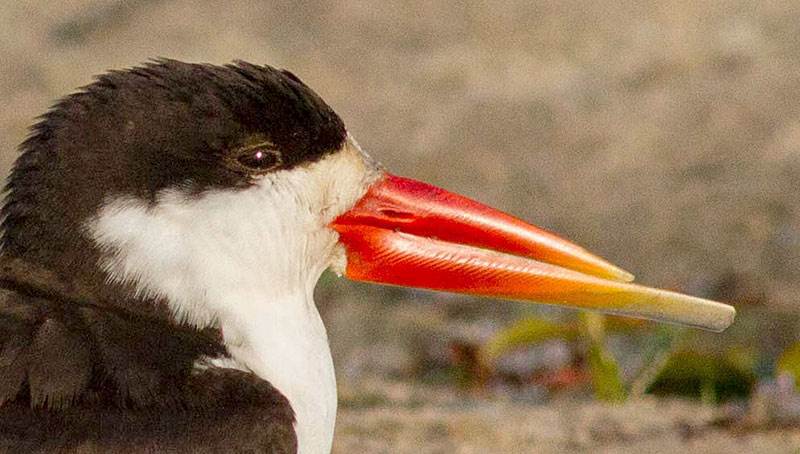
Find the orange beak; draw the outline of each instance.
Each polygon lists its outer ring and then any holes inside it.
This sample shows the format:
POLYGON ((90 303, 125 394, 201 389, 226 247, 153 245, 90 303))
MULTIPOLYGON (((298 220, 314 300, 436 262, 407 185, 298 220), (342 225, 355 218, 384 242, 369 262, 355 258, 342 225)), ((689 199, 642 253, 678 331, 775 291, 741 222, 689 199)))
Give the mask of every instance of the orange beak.
POLYGON ((694 326, 720 332, 732 323, 735 313, 733 307, 708 300, 628 283, 633 276, 578 246, 553 234, 475 201, 416 180, 386 174, 374 184, 352 209, 334 220, 330 226, 339 233, 347 254, 346 276, 354 280, 588 309, 615 314, 694 326))

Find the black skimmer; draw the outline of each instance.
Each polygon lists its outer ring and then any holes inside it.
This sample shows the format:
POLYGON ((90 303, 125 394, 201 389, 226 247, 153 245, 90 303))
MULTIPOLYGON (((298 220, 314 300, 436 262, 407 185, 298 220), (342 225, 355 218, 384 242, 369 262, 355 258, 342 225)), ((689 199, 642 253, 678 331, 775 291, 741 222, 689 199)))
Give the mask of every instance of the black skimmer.
POLYGON ((0 448, 12 452, 226 452, 323 453, 331 450, 337 402, 335 378, 326 333, 312 298, 314 285, 326 267, 355 280, 583 308, 721 330, 732 322, 734 309, 719 303, 628 283, 633 276, 563 239, 489 207, 419 181, 392 175, 360 149, 332 108, 290 72, 244 63, 218 66, 161 60, 130 70, 110 72, 56 104, 31 130, 8 180, 3 215, 0 322, 0 448))

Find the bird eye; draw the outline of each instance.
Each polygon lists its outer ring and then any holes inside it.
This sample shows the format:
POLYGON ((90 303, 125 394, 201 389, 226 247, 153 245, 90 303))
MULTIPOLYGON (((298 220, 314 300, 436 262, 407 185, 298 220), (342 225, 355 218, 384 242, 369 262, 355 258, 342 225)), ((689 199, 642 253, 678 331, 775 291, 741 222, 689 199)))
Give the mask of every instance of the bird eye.
POLYGON ((265 172, 274 169, 282 164, 282 160, 279 151, 269 148, 262 146, 251 147, 241 150, 236 154, 234 159, 238 165, 248 171, 265 172))

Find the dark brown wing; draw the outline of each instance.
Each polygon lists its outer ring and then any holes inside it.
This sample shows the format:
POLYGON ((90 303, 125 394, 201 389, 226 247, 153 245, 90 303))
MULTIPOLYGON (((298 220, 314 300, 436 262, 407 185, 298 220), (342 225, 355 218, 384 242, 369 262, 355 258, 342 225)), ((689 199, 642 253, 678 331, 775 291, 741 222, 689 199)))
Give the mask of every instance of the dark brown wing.
POLYGON ((0 408, 0 452, 55 453, 245 453, 265 453, 288 454, 296 452, 297 447, 293 424, 293 414, 285 398, 267 383, 247 373, 234 370, 210 369, 189 378, 180 395, 171 397, 172 402, 181 401, 181 405, 172 405, 162 408, 155 406, 132 408, 90 401, 82 401, 60 410, 36 410, 20 400, 8 402, 0 408))
POLYGON ((296 440, 293 428, 294 417, 287 399, 269 384, 250 373, 231 369, 196 368, 197 360, 227 356, 227 352, 217 331, 178 326, 168 321, 62 297, 51 289, 0 279, 0 452, 261 452, 292 453, 296 451, 296 440))

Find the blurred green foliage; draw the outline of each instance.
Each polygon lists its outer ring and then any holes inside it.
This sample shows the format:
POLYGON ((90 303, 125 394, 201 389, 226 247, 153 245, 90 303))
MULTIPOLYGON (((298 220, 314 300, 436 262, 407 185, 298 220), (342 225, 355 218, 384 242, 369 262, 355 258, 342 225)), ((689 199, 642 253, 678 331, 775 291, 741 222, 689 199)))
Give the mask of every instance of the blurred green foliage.
POLYGON ((800 341, 792 345, 782 353, 777 362, 776 368, 779 373, 786 373, 793 377, 796 387, 800 389, 800 341))
POLYGON ((549 340, 558 339, 569 341, 577 339, 579 332, 579 328, 576 322, 556 322, 537 317, 527 317, 498 332, 482 349, 482 357, 486 362, 490 363, 507 352, 517 348, 541 343, 549 340))
POLYGON ((623 383, 619 365, 613 356, 606 348, 606 318, 600 314, 588 312, 579 312, 578 317, 581 328, 582 336, 588 340, 588 349, 587 353, 588 367, 591 376, 593 391, 596 398, 603 401, 612 402, 623 402, 627 396, 627 391, 623 383))
POLYGON ((514 349, 538 344, 551 340, 562 340, 581 345, 590 375, 594 395, 597 399, 609 402, 621 402, 626 399, 628 393, 622 378, 621 370, 616 360, 606 347, 606 329, 629 331, 631 323, 619 322, 609 327, 606 317, 598 313, 581 312, 576 320, 565 322, 556 322, 538 317, 527 317, 500 331, 482 348, 480 355, 485 368, 491 369, 492 363, 504 354, 514 349))
MULTIPOLYGON (((578 355, 585 359, 584 366, 589 375, 594 397, 605 402, 621 402, 645 393, 686 397, 709 403, 716 403, 749 397, 757 380, 755 354, 749 350, 731 347, 721 352, 701 352, 688 349, 684 344, 688 331, 678 327, 660 326, 652 330, 641 329, 646 325, 642 322, 582 311, 575 320, 557 322, 538 317, 527 317, 500 331, 481 348, 480 356, 485 369, 491 371, 493 362, 514 349, 535 346, 546 341, 559 340, 568 342, 578 355), (641 367, 633 377, 625 381, 621 367, 607 346, 608 333, 626 336, 646 336, 645 348, 641 350, 641 367)), ((777 368, 796 377, 800 374, 800 343, 793 346, 782 355, 777 368)))
POLYGON ((648 387, 648 392, 656 395, 665 396, 669 395, 687 397, 700 400, 705 403, 718 403, 736 399, 743 399, 749 397, 756 382, 756 376, 749 361, 745 361, 734 350, 718 354, 704 353, 682 350, 673 352, 662 370, 648 387))

